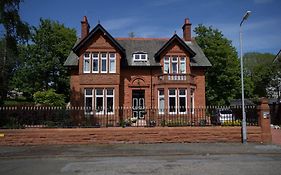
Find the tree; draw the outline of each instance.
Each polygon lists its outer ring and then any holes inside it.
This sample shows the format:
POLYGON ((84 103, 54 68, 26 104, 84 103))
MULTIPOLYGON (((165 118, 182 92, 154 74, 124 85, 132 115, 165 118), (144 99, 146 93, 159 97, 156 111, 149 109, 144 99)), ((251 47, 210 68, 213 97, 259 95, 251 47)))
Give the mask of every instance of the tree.
POLYGON ((13 75, 13 71, 15 66, 17 62, 18 51, 17 46, 18 42, 23 43, 27 41, 30 33, 28 24, 22 21, 19 14, 19 5, 22 0, 0 0, 0 27, 3 26, 4 30, 3 36, 1 36, 0 47, 1 51, 0 60, 1 64, 0 69, 0 103, 3 102, 7 95, 9 80, 13 75))
POLYGON ((63 64, 76 40, 76 30, 68 28, 61 24, 57 22, 46 19, 40 19, 40 23, 38 27, 33 27, 32 36, 32 44, 28 45, 22 45, 20 48, 20 63, 13 78, 13 87, 20 89, 26 97, 31 98, 34 93, 38 91, 44 91, 53 88, 57 93, 62 94, 69 96, 69 81, 67 71, 63 64))
POLYGON ((212 64, 212 67, 208 68, 206 74, 206 90, 207 104, 218 105, 227 105, 231 99, 240 98, 240 79, 239 62, 235 48, 232 46, 231 41, 224 37, 224 35, 218 29, 214 29, 211 27, 207 27, 203 25, 199 25, 194 30, 197 35, 195 38, 196 41, 212 64))
POLYGON ((273 98, 277 98, 280 103, 281 99, 281 62, 274 62, 272 68, 273 66, 273 71, 271 79, 268 85, 266 90, 267 92, 268 97, 273 98))
POLYGON ((253 91, 252 97, 258 98, 261 97, 265 97, 269 96, 267 90, 269 86, 269 83, 274 83, 272 80, 274 75, 278 75, 276 71, 277 70, 276 66, 272 64, 272 62, 275 56, 274 55, 269 53, 249 52, 244 55, 245 80, 246 79, 248 79, 250 83, 254 84, 252 92, 253 91))
POLYGON ((36 104, 41 104, 53 106, 65 106, 64 95, 62 94, 57 94, 54 89, 50 89, 46 91, 39 91, 35 93, 34 93, 33 97, 36 104))
POLYGON ((247 52, 249 53, 245 53, 243 57, 244 65, 245 74, 249 76, 251 76, 255 67, 255 66, 262 65, 267 65, 271 64, 275 56, 276 55, 274 55, 270 53, 266 53, 252 52, 247 52))

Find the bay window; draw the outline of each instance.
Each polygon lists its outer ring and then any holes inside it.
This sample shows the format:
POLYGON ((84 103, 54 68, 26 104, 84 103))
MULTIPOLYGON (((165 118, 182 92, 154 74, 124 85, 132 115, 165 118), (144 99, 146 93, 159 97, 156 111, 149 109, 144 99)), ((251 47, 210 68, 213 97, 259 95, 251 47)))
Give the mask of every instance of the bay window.
POLYGON ((186 57, 184 56, 179 56, 173 55, 175 56, 164 56, 164 66, 163 73, 166 74, 172 73, 173 74, 186 74, 186 65, 187 67, 186 61, 186 57))

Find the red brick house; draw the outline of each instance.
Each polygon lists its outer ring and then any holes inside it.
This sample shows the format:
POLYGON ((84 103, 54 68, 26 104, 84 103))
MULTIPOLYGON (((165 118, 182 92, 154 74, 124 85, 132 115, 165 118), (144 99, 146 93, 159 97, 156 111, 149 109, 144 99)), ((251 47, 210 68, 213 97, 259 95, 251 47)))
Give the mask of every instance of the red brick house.
POLYGON ((117 115, 115 109, 121 107, 131 107, 131 117, 144 118, 146 114, 145 109, 149 108, 158 109, 156 114, 183 114, 192 113, 195 107, 205 106, 205 71, 211 64, 195 41, 191 36, 191 24, 187 18, 183 25, 183 39, 175 33, 170 39, 162 38, 114 38, 105 30, 101 24, 96 25, 89 33, 89 26, 86 16, 81 23, 81 38, 74 46, 64 65, 70 68, 71 75, 70 79, 71 93, 71 106, 83 106, 89 108, 86 112, 90 114, 111 115, 117 115))

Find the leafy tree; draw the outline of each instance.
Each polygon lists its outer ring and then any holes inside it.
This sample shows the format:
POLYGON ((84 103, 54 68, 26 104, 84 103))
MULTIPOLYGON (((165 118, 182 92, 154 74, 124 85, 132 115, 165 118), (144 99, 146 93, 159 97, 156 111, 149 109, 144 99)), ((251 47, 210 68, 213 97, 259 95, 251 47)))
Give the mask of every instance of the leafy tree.
POLYGON ((231 41, 224 37, 221 31, 218 30, 211 27, 207 27, 203 25, 199 25, 194 30, 197 35, 195 39, 198 44, 203 50, 205 54, 212 64, 212 67, 208 68, 206 74, 206 90, 207 104, 218 105, 224 105, 228 104, 230 100, 236 98, 240 98, 240 83, 240 71, 239 62, 235 48, 232 46, 231 41))
POLYGON ((253 72, 251 77, 254 84, 255 85, 254 90, 254 94, 258 97, 267 97, 267 94, 266 89, 271 80, 273 75, 273 71, 272 66, 271 64, 264 64, 266 65, 261 64, 260 65, 256 65, 253 69, 253 72))
POLYGON ((272 69, 273 71, 271 79, 268 85, 266 91, 267 89, 267 93, 268 97, 274 98, 278 98, 279 102, 281 99, 280 93, 281 91, 281 62, 276 62, 274 63, 273 64, 272 69))
POLYGON ((50 89, 46 91, 39 91, 35 93, 34 93, 33 97, 36 104, 43 104, 53 106, 65 106, 64 95, 62 94, 57 94, 54 89, 50 89))
POLYGON ((245 78, 249 80, 248 83, 254 84, 253 89, 252 88, 253 93, 251 97, 257 98, 262 97, 266 97, 269 95, 267 91, 268 87, 270 86, 269 83, 273 82, 272 80, 274 75, 278 75, 276 70, 278 70, 276 66, 272 64, 273 58, 274 60, 274 55, 269 53, 249 52, 244 55, 245 78))
POLYGON ((262 65, 267 65, 271 64, 275 56, 276 55, 274 55, 270 53, 266 53, 252 52, 247 52, 249 53, 245 53, 243 57, 244 65, 245 74, 249 76, 251 76, 255 67, 255 66, 262 65))
POLYGON ((28 45, 22 45, 20 48, 20 63, 13 78, 13 87, 20 89, 26 97, 32 98, 34 92, 47 90, 51 88, 55 90, 57 93, 64 94, 67 96, 69 95, 69 81, 67 71, 63 64, 76 40, 76 30, 68 28, 61 24, 57 22, 46 19, 40 19, 40 23, 38 27, 33 27, 32 34, 32 44, 28 45))
POLYGON ((0 51, 1 49, 0 60, 1 64, 0 69, 0 103, 2 103, 6 97, 7 92, 8 90, 8 86, 10 78, 12 77, 14 68, 17 62, 17 57, 18 53, 17 44, 26 42, 29 37, 30 32, 29 31, 29 27, 27 23, 22 21, 19 14, 19 5, 22 0, 0 0, 0 27, 4 27, 4 32, 0 40, 0 51))

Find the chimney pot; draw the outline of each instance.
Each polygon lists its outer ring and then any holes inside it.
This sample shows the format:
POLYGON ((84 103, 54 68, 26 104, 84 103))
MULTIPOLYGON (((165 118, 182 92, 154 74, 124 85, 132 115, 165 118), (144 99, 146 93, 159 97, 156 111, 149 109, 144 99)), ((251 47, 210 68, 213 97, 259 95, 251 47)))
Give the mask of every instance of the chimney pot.
POLYGON ((190 24, 190 22, 189 18, 185 18, 185 24, 190 24))

